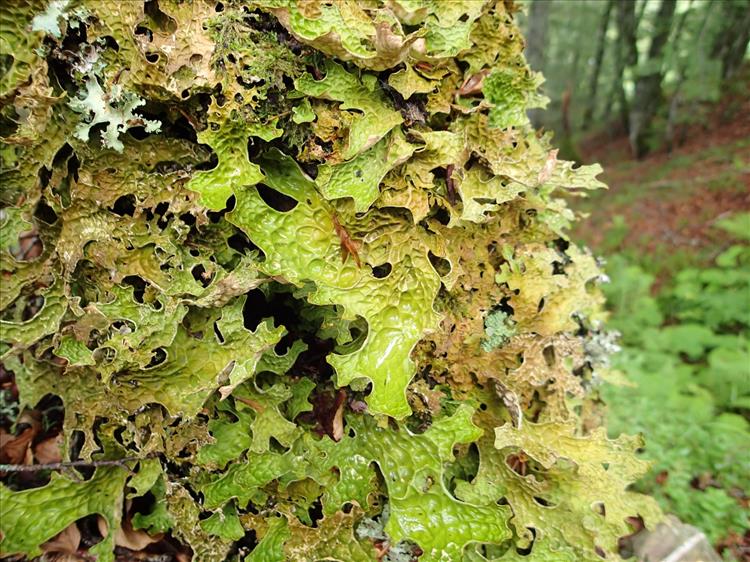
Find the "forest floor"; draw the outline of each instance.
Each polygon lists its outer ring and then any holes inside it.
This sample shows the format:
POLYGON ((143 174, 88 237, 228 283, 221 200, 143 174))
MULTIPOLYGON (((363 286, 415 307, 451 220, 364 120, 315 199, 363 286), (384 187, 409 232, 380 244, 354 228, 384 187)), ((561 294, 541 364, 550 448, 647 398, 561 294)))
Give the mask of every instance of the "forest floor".
POLYGON ((682 128, 681 143, 671 151, 659 148, 640 161, 631 157, 626 133, 611 129, 581 140, 576 148, 585 164, 599 162, 605 171, 599 177, 610 189, 590 193, 587 198, 570 200, 572 208, 590 215, 579 223, 571 236, 610 263, 605 268, 613 279, 612 286, 605 286, 613 316, 609 324, 621 332, 624 351, 614 358, 614 366, 624 371, 634 388, 612 388, 606 395, 610 431, 641 432, 646 436, 645 456, 657 464, 637 487, 656 496, 663 508, 703 531, 724 560, 750 562, 750 480, 745 453, 750 432, 750 408, 746 403, 732 402, 721 395, 727 390, 746 396, 750 387, 750 349, 747 344, 750 324, 750 294, 747 290, 748 264, 717 270, 716 258, 750 242, 750 214, 732 234, 720 225, 729 217, 750 212, 750 97, 750 66, 746 66, 744 75, 727 88, 721 102, 700 108, 700 122, 682 128), (711 326, 710 313, 687 320, 673 314, 682 304, 674 288, 680 273, 712 272, 715 282, 725 300, 716 303, 718 313, 735 306, 740 320, 729 329, 711 326), (689 330, 706 332, 712 337, 726 338, 707 343, 701 352, 698 340, 682 341, 689 330), (659 309, 664 321, 644 322, 644 311, 659 309), (715 359, 732 355, 732 364, 722 371, 715 359), (721 425, 731 419, 736 431, 721 425), (687 358, 683 350, 689 348, 695 357, 687 358))
MULTIPOLYGON (((573 236, 590 247, 598 254, 622 253, 657 276, 657 288, 671 273, 687 266, 698 266, 708 264, 731 243, 725 232, 711 227, 716 221, 732 213, 750 210, 750 97, 732 92, 717 105, 706 110, 703 122, 684 128, 681 134, 684 142, 672 151, 659 149, 638 162, 630 156, 626 134, 600 133, 581 142, 578 148, 585 163, 600 162, 605 172, 599 177, 609 186, 609 190, 596 192, 580 202, 572 202, 575 209, 591 214, 588 219, 580 222, 573 236)), ((744 87, 750 87, 750 80, 742 80, 744 87)))

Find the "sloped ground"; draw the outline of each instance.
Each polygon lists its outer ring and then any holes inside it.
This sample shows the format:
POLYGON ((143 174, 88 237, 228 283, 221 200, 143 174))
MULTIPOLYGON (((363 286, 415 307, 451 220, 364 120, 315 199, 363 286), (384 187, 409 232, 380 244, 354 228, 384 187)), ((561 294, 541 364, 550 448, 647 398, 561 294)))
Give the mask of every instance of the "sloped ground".
MULTIPOLYGON (((624 135, 612 136, 605 132, 581 143, 580 150, 586 162, 599 162, 604 166, 603 181, 610 186, 609 191, 594 193, 589 199, 573 204, 578 209, 592 214, 588 220, 580 222, 574 235, 600 254, 621 253, 641 263, 656 274, 660 281, 682 266, 709 263, 732 242, 720 230, 712 228, 715 221, 734 212, 750 210, 750 100, 737 86, 717 107, 706 109, 705 122, 684 128, 681 133, 686 141, 671 152, 662 149, 637 162, 629 156, 627 139, 624 135)), ((747 73, 738 85, 750 86, 747 73)))

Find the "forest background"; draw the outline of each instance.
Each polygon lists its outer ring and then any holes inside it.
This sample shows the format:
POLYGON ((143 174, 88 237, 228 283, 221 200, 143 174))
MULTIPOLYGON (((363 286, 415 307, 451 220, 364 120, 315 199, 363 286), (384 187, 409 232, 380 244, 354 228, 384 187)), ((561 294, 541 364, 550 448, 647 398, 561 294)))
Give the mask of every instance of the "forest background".
POLYGON ((608 392, 610 433, 643 431, 648 441, 643 455, 655 464, 639 488, 655 495, 666 510, 702 529, 725 560, 750 560, 750 528, 748 524, 750 425, 750 249, 750 69, 748 62, 750 3, 746 0, 568 0, 561 2, 531 0, 526 13, 527 56, 531 67, 545 74, 544 93, 551 99, 547 111, 534 111, 534 123, 554 132, 561 157, 585 163, 602 162, 610 190, 571 204, 591 216, 580 224, 575 236, 604 258, 611 283, 605 286, 612 314, 611 325, 622 333, 616 364, 632 386, 615 387, 608 392))

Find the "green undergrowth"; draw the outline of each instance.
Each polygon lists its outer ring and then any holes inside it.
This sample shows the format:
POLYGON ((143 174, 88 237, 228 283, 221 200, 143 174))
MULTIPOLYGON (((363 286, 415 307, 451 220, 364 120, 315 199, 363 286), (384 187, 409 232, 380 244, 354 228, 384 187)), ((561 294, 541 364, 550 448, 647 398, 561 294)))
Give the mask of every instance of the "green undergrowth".
MULTIPOLYGON (((599 165, 581 166, 559 159, 548 135, 532 129, 525 112, 547 103, 537 90, 543 79, 526 65, 513 1, 178 1, 24 0, 2 4, 0 259, 0 358, 4 383, 19 392, 4 408, 18 423, 2 427, 16 441, 32 418, 60 414, 45 430, 60 460, 85 466, 30 478, 7 470, 0 486, 0 554, 36 557, 79 530, 99 561, 142 557, 132 539, 181 549, 198 561, 569 561, 618 559, 619 538, 631 532, 633 516, 652 527, 662 515, 653 498, 629 490, 649 466, 634 454, 644 442, 625 433, 609 439, 602 423, 601 390, 609 379, 612 338, 604 323, 601 269, 592 254, 571 242, 568 233, 576 218, 563 197, 602 188, 599 165), (92 537, 89 522, 98 520, 101 537, 92 537)), ((38 438, 18 462, 39 463, 38 438)))
POLYGON ((750 214, 739 213, 718 222, 716 227, 739 241, 721 253, 710 267, 685 267, 675 272, 673 280, 654 297, 651 290, 655 277, 620 255, 610 258, 607 269, 612 281, 605 289, 613 314, 609 324, 622 332, 623 351, 615 357, 613 364, 624 372, 635 387, 609 387, 603 392, 609 406, 609 430, 614 435, 623 430, 643 432, 648 440, 643 456, 655 461, 649 473, 636 488, 654 496, 665 510, 702 529, 713 543, 733 533, 740 535, 749 529, 747 502, 750 485, 750 422, 750 237, 750 214))

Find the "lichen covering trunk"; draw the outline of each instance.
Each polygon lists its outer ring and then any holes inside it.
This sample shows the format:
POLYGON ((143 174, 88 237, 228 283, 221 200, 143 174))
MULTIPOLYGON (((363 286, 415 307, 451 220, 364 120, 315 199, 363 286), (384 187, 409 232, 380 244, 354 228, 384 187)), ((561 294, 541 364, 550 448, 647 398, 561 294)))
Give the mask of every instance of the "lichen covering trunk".
POLYGON ((438 560, 616 560, 618 537, 631 532, 625 518, 658 516, 652 500, 626 490, 647 466, 634 457, 640 438, 607 439, 596 389, 608 378, 607 355, 615 345, 602 326, 601 273, 593 256, 571 243, 565 232, 575 218, 564 198, 600 187, 599 168, 558 161, 547 135, 530 127, 525 111, 545 104, 537 89, 543 79, 527 67, 513 1, 447 1, 159 0, 137 1, 21 0, 2 4, 1 148, 2 369, 14 375, 22 406, 32 408, 51 394, 64 407, 63 460, 139 459, 76 476, 63 472, 32 489, 7 476, 0 490, 0 552, 38 555, 53 537, 83 517, 98 513, 106 523, 105 538, 90 550, 106 562, 123 546, 121 527, 169 535, 192 550, 194 560, 438 560))

